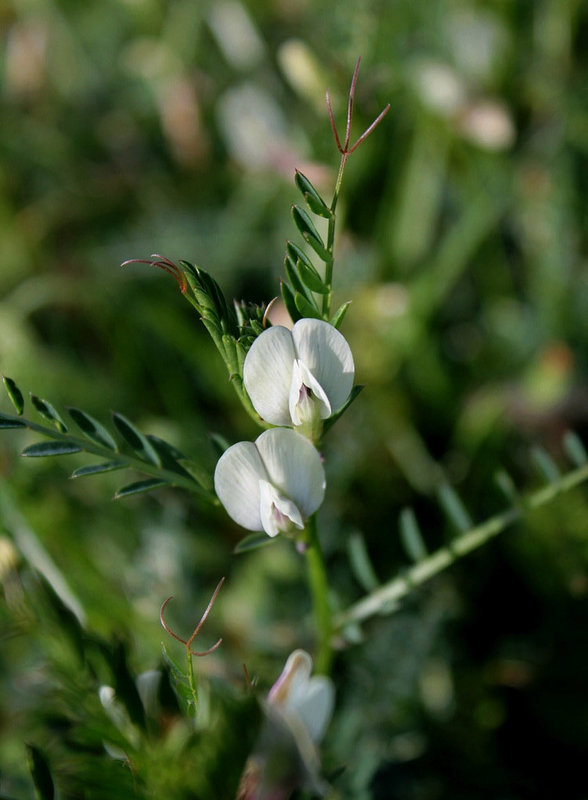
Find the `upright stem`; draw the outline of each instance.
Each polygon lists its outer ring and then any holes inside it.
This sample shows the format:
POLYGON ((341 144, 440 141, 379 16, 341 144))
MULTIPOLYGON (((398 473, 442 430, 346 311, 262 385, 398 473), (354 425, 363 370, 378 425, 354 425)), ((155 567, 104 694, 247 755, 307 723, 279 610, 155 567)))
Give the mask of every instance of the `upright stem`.
POLYGON ((309 583, 311 592, 316 629, 318 640, 318 650, 315 662, 316 672, 323 674, 329 674, 333 657, 332 644, 332 617, 328 594, 328 582, 324 560, 318 537, 316 515, 312 515, 308 521, 306 530, 307 536, 307 548, 305 552, 308 568, 309 583))
POLYGON ((328 316, 330 312, 332 293, 332 280, 334 257, 334 244, 336 220, 335 212, 342 183, 343 176, 348 154, 344 152, 342 154, 337 178, 332 201, 330 208, 331 212, 331 216, 328 223, 327 244, 327 249, 331 257, 325 264, 325 283, 329 288, 329 292, 323 296, 323 315, 328 316))

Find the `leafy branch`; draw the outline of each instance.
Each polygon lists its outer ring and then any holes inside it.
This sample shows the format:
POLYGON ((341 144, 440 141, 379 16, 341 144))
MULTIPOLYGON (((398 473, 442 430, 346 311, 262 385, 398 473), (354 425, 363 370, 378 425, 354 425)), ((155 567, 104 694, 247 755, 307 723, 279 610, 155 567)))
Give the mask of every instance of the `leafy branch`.
POLYGON ((532 511, 550 503, 560 495, 569 491, 588 480, 588 456, 579 438, 569 431, 563 440, 564 448, 576 468, 562 475, 550 456, 543 449, 535 448, 532 456, 548 484, 524 497, 518 496, 511 478, 504 472, 497 474, 497 481, 509 496, 513 504, 506 510, 477 525, 472 525, 467 511, 454 489, 445 483, 439 490, 439 500, 446 514, 461 534, 429 556, 412 509, 405 509, 400 516, 400 534, 407 553, 416 563, 389 582, 379 585, 362 539, 355 538, 350 549, 350 559, 356 575, 365 586, 371 586, 372 590, 363 598, 335 617, 334 628, 340 630, 351 624, 363 621, 375 615, 391 613, 397 610, 399 602, 422 584, 486 542, 532 511))
POLYGON ((350 302, 344 303, 331 317, 331 309, 336 217, 335 213, 347 159, 366 139, 389 111, 389 103, 354 143, 350 144, 351 130, 356 86, 360 63, 358 58, 349 90, 345 136, 342 144, 335 123, 329 92, 325 93, 330 122, 336 145, 341 157, 334 193, 330 205, 326 202, 308 178, 296 170, 295 182, 305 201, 308 210, 316 216, 328 221, 327 237, 325 242, 307 210, 297 204, 292 207, 293 221, 304 240, 324 264, 323 277, 308 255, 295 244, 288 240, 284 265, 287 278, 281 285, 283 301, 293 321, 308 317, 325 320, 337 328, 341 325, 350 302), (322 297, 320 304, 315 295, 322 297))
POLYGON ((25 403, 23 393, 11 378, 4 377, 3 382, 9 397, 16 411, 16 415, 0 413, 0 430, 15 429, 27 429, 46 437, 47 441, 36 442, 24 448, 20 454, 24 457, 45 457, 73 454, 83 452, 100 457, 101 461, 76 469, 70 477, 79 478, 124 469, 133 469, 150 477, 123 486, 114 494, 116 499, 170 485, 185 488, 205 500, 216 502, 212 487, 212 480, 206 469, 188 458, 171 444, 156 436, 143 433, 123 415, 113 412, 112 419, 116 431, 115 435, 89 414, 77 408, 68 408, 67 413, 79 431, 77 435, 71 434, 64 418, 50 402, 31 394, 31 403, 37 412, 51 427, 23 417, 25 403))
POLYGON ((267 313, 269 306, 236 301, 231 305, 226 299, 219 285, 209 273, 185 260, 181 260, 176 264, 167 257, 154 253, 149 259, 136 258, 125 261, 122 266, 137 263, 143 263, 160 268, 174 277, 182 293, 195 309, 214 343, 226 366, 230 380, 243 406, 249 415, 260 425, 260 419, 252 405, 243 385, 242 375, 244 361, 248 350, 255 339, 269 323, 267 313))

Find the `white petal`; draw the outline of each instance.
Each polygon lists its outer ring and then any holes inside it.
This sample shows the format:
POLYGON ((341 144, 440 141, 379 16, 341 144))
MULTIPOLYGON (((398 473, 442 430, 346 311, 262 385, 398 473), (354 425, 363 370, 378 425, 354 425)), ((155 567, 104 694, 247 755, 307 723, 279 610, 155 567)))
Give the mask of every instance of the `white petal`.
POLYGON ((312 740, 316 743, 322 739, 333 712, 334 700, 334 688, 332 682, 325 676, 313 676, 308 683, 304 695, 298 697, 292 709, 292 713, 296 713, 302 721, 312 740))
POLYGON ((277 489, 265 480, 259 480, 260 506, 260 516, 263 528, 270 537, 276 536, 279 532, 291 529, 293 525, 301 531, 304 527, 304 522, 298 508, 290 499, 279 493, 277 489))
POLYGON ((246 529, 256 531, 264 530, 260 515, 259 480, 269 480, 262 461, 255 444, 248 442, 240 442, 228 448, 218 461, 215 471, 214 481, 216 493, 226 510, 233 520, 246 529))
POLYGON ((292 380, 289 395, 289 412, 294 425, 300 425, 310 420, 314 412, 319 419, 327 419, 331 414, 331 406, 328 398, 322 387, 304 363, 300 359, 295 359, 292 372, 292 380), (305 401, 301 396, 301 391, 305 385, 311 391, 313 396, 305 401), (310 413, 304 414, 306 405, 310 405, 310 413), (316 404, 319 408, 311 409, 316 404))
POLYGON ((354 363, 350 348, 344 336, 331 325, 321 320, 307 318, 297 321, 292 330, 292 336, 298 358, 305 364, 324 390, 329 399, 333 412, 341 408, 349 396, 354 381, 354 363))
POLYGON ((265 420, 275 425, 291 425, 288 401, 295 351, 290 331, 282 326, 275 326, 266 330, 256 338, 246 356, 243 369, 243 379, 246 390, 256 411, 265 420))
POLYGON ((268 701, 281 710, 285 717, 292 722, 292 717, 300 721, 313 742, 319 742, 323 736, 332 714, 334 702, 334 688, 331 680, 323 676, 311 677, 312 667, 312 659, 304 650, 296 650, 290 655, 280 676, 268 695, 268 701))
POLYGON ((309 440, 290 429, 275 428, 264 432, 257 439, 255 444, 261 456, 271 484, 295 503, 305 519, 317 510, 323 500, 325 488, 325 475, 319 454, 309 440))
POLYGON ((268 702, 287 710, 291 710, 296 704, 296 700, 304 696, 309 683, 312 669, 312 659, 306 651, 299 649, 292 652, 288 658, 280 676, 268 694, 268 702))

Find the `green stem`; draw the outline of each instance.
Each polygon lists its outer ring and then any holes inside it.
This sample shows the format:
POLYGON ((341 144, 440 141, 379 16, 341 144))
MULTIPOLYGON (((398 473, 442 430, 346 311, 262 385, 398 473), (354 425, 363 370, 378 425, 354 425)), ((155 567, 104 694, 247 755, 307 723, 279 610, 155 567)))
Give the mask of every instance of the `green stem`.
POLYGON ((198 698, 196 681, 194 671, 192 655, 190 651, 190 647, 186 645, 187 661, 187 671, 190 689, 191 691, 194 708, 194 715, 196 715, 198 708, 198 698))
POLYGON ((332 642, 332 636, 333 630, 331 609, 329 604, 327 575, 323 556, 318 537, 316 515, 309 517, 306 530, 307 536, 307 548, 305 552, 308 568, 308 574, 318 641, 318 650, 315 662, 316 672, 323 674, 329 674, 333 657, 332 642))
POLYGON ((330 313, 332 294, 332 279, 334 259, 334 246, 336 219, 335 212, 341 188, 344 171, 348 156, 348 153, 343 153, 341 159, 332 201, 330 208, 331 216, 328 223, 327 244, 327 249, 331 256, 329 260, 325 262, 325 283, 329 288, 329 292, 323 296, 323 317, 328 317, 330 313))
POLYGON ((441 548, 409 569, 399 576, 378 588, 337 616, 334 621, 334 629, 339 629, 351 623, 357 623, 377 614, 384 613, 386 609, 395 610, 399 601, 423 583, 449 566, 459 558, 474 550, 518 520, 528 511, 538 508, 552 501, 557 495, 570 490, 588 479, 588 465, 584 465, 521 500, 519 505, 493 517, 466 532, 452 541, 450 545, 441 548))

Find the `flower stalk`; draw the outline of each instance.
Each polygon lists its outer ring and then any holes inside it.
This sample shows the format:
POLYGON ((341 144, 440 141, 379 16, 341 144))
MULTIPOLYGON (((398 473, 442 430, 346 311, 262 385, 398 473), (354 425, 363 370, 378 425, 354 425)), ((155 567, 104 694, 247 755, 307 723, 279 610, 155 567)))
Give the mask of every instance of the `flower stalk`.
POLYGON ((333 657, 333 649, 332 644, 333 634, 332 613, 329 598, 329 590, 327 573, 323 555, 318 535, 316 513, 308 519, 305 534, 305 551, 315 624, 318 641, 318 648, 315 661, 317 673, 326 675, 330 673, 333 657))

